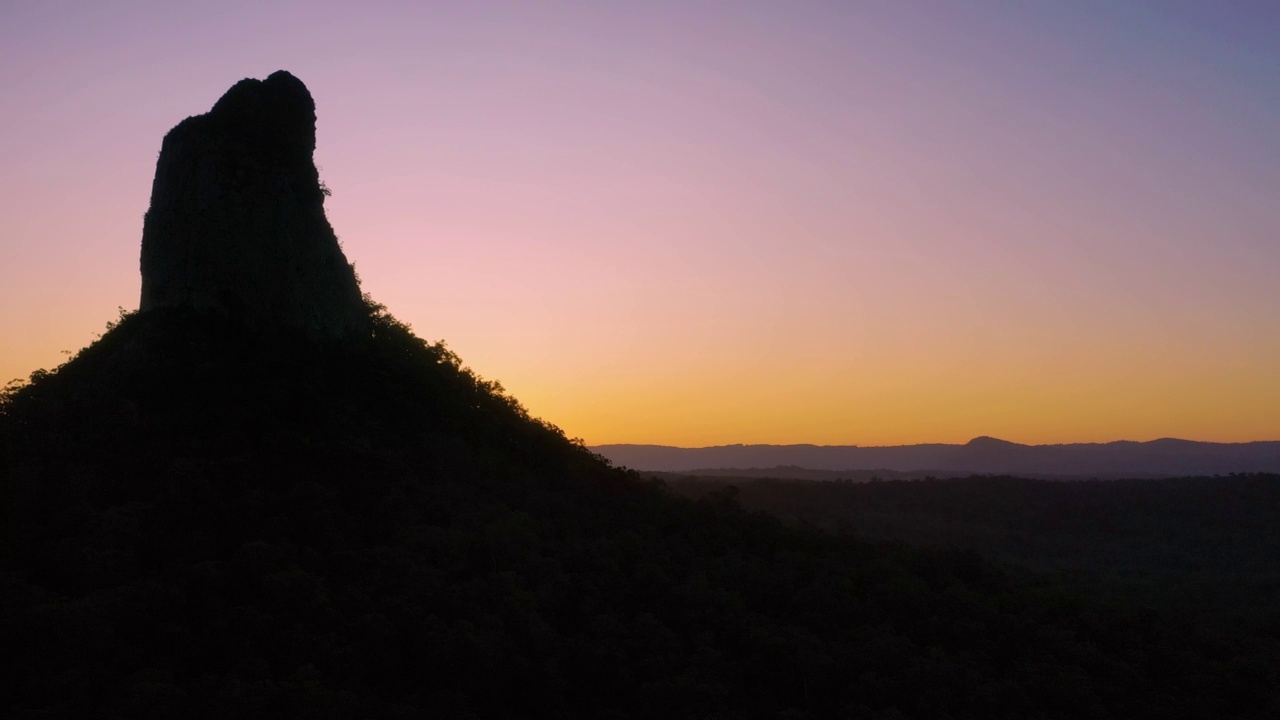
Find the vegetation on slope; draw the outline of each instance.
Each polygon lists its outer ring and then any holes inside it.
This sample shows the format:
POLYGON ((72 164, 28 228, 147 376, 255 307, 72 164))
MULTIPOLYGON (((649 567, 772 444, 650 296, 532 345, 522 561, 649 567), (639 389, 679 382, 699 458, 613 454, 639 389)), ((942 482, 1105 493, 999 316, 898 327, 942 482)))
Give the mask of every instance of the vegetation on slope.
POLYGON ((1123 605, 1095 605, 1055 585, 1022 581, 971 554, 920 551, 837 537, 746 512, 725 492, 694 502, 678 499, 665 486, 608 465, 466 369, 443 346, 426 343, 375 306, 371 334, 355 342, 318 342, 288 333, 255 334, 218 319, 160 310, 127 317, 69 363, 0 399, 4 541, 0 570, 0 643, 12 669, 0 683, 4 717, 519 717, 1009 717, 1266 717, 1277 712, 1275 648, 1183 627, 1123 605))

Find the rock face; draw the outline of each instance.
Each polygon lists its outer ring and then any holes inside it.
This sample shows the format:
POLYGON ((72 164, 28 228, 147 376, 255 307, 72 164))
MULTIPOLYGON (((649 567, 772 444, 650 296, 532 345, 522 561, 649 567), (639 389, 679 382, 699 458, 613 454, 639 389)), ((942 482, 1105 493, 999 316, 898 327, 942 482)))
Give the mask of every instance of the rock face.
POLYGON ((368 321, 355 273, 344 256, 323 209, 324 195, 313 159, 315 144, 315 104, 305 85, 290 73, 279 70, 263 80, 245 79, 232 86, 207 114, 186 118, 164 137, 142 236, 140 311, 161 307, 180 307, 232 315, 256 326, 290 325, 322 337, 341 337, 359 332, 368 321))

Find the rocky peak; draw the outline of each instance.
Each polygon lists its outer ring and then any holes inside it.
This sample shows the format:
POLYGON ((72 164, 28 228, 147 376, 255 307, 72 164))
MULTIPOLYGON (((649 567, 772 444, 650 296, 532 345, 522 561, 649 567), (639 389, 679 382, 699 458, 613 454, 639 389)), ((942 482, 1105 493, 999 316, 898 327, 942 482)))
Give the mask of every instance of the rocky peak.
POLYGON ((358 284, 323 210, 324 196, 313 160, 315 144, 315 104, 306 86, 289 72, 277 71, 263 80, 245 79, 232 86, 206 114, 185 119, 164 136, 143 231, 141 259, 142 285, 140 308, 179 307, 231 315, 257 326, 290 325, 320 336, 341 337, 361 331, 367 320, 358 284))

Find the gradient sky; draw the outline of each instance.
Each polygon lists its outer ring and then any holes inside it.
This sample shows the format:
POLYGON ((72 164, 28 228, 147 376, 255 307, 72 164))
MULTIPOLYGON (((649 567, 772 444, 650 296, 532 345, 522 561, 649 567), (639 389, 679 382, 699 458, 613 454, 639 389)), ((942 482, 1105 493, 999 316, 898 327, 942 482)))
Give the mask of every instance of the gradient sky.
POLYGON ((1029 444, 1175 437, 1222 441, 1280 439, 1280 9, 1273 0, 888 2, 236 2, 6 2, 0 21, 0 382, 57 364, 137 302, 140 231, 162 135, 184 117, 205 112, 233 82, 287 68, 307 83, 319 106, 317 163, 332 194, 326 209, 367 290, 428 340, 443 339, 482 376, 498 380, 533 412, 592 444, 628 442, 693 446, 730 443, 888 444, 962 441, 984 434, 1029 444))

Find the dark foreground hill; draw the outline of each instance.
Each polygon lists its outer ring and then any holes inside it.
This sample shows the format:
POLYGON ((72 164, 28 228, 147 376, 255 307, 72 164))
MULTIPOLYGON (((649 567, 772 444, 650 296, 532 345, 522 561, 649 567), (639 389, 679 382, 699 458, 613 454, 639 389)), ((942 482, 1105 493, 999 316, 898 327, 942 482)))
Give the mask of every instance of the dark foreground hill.
POLYGON ((1093 604, 1061 588, 1012 576, 970 555, 916 551, 829 536, 742 512, 723 493, 698 503, 674 499, 663 486, 609 466, 464 369, 446 349, 424 343, 384 313, 372 312, 368 336, 329 341, 283 331, 265 334, 205 316, 161 309, 128 317, 68 364, 4 398, 4 531, 0 644, 8 661, 0 703, 4 717, 780 717, 1266 717, 1275 711, 1276 648, 1246 637, 1211 634, 1132 606, 1093 604))

